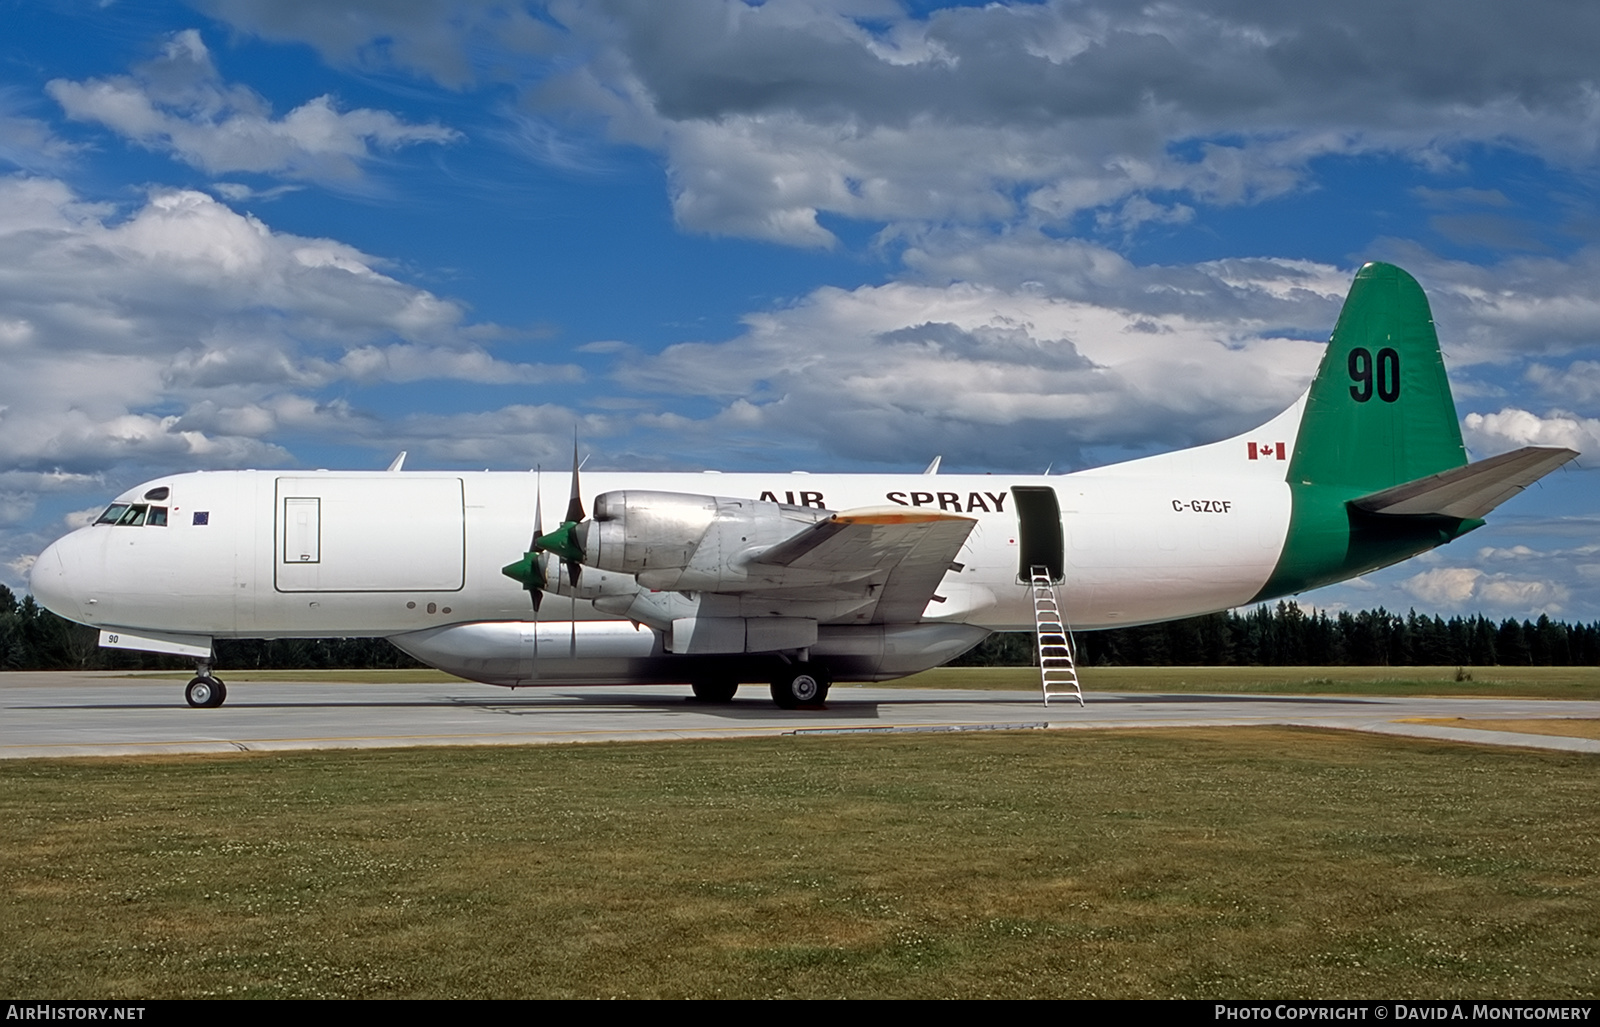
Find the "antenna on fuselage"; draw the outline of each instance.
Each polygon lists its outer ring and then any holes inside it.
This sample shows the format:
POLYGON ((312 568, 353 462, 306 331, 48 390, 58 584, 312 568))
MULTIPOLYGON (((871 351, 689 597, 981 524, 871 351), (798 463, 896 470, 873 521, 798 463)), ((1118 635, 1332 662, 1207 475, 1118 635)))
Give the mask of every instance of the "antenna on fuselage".
POLYGON ((407 451, 402 450, 398 454, 386 469, 389 472, 397 472, 402 470, 407 456, 407 451))

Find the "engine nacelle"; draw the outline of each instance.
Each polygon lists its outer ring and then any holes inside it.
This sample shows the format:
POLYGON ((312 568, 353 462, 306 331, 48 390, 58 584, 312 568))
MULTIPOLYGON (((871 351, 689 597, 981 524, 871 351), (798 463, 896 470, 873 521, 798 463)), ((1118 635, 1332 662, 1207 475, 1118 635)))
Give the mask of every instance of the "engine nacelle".
POLYGON ((594 500, 592 520, 584 525, 583 544, 586 565, 634 575, 648 569, 685 567, 710 525, 719 517, 717 497, 642 490, 625 490, 603 493, 594 500))
POLYGON ((712 590, 748 581, 747 563, 754 557, 805 528, 833 516, 830 511, 745 499, 640 490, 623 490, 603 494, 595 499, 592 518, 581 527, 585 565, 635 576, 643 587, 657 589, 712 590))

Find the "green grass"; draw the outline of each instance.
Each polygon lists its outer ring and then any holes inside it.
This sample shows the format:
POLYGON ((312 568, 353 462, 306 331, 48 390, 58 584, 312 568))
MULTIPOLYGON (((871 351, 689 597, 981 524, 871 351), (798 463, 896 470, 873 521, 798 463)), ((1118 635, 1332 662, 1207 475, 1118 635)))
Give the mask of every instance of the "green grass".
POLYGON ((1254 728, 1185 731, 1001 733, 88 760, 6 761, 0 771, 0 991, 33 997, 324 996, 462 997, 657 996, 1347 996, 1406 995, 1592 997, 1600 986, 1600 757, 1490 749, 1346 733, 1254 728))
MULTIPOLYGON (((1085 690, 1116 692, 1197 692, 1275 694, 1449 695, 1456 696, 1600 699, 1600 667, 1086 667, 1080 671, 1085 690), (1457 682, 1458 672, 1472 677, 1457 682)), ((1036 668, 951 668, 946 666, 888 683, 892 687, 1037 690, 1040 685, 1036 668)))

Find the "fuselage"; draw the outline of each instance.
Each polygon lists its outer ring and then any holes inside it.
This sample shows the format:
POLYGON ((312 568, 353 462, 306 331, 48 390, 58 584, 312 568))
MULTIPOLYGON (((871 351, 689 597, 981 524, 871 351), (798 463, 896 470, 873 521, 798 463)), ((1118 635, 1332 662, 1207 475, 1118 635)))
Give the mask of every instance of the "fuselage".
MULTIPOLYGON (((499 570, 528 546, 536 500, 548 511, 566 502, 562 476, 529 472, 344 472, 224 471, 181 474, 146 482, 117 497, 114 507, 161 509, 163 524, 98 523, 73 532, 41 553, 32 577, 35 594, 54 612, 92 626, 231 637, 387 636, 450 624, 530 620, 528 595, 499 570)), ((623 488, 750 498, 831 510, 894 506, 959 513, 977 522, 957 562, 924 612, 924 620, 1010 631, 1031 628, 1033 613, 1026 583, 1029 534, 1057 531, 1064 565, 1062 599, 1073 626, 1084 629, 1155 621, 1237 606, 1259 596, 1283 551, 1291 498, 1279 463, 1231 442, 1065 475, 693 474, 585 473, 584 491, 592 495, 623 488), (1029 524, 1016 490, 1050 490, 1060 511, 1058 524, 1029 524)), ((544 620, 611 619, 582 600, 551 596, 544 620)))

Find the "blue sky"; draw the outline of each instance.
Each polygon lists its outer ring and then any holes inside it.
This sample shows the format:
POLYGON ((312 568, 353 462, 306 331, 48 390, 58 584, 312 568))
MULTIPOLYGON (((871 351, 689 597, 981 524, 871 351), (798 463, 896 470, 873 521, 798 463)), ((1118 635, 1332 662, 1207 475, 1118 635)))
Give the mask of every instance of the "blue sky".
POLYGON ((593 468, 918 470, 939 453, 947 470, 1064 470, 1217 439, 1264 421, 1303 390, 1356 266, 1391 259, 1418 275, 1433 302, 1469 447, 1479 457, 1528 444, 1569 445, 1587 455, 1445 551, 1304 597, 1318 606, 1600 619, 1600 549, 1593 454, 1600 453, 1600 11, 1561 2, 1350 2, 1331 9, 1242 0, 1160 7, 1133 3, 903 4, 877 0, 555 0, 218 0, 132 4, 0 1, 0 581, 19 588, 34 553, 120 489, 162 472, 203 467, 382 467, 402 448, 415 468, 562 466, 576 424, 593 468))

